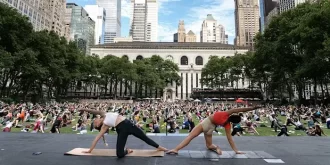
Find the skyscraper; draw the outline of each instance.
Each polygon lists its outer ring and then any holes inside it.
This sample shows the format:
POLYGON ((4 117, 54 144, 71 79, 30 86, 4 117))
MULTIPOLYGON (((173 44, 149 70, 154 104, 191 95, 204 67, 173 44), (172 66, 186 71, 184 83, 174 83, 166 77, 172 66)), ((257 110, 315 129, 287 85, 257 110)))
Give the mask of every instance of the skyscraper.
MULTIPOLYGON (((87 55, 90 55, 90 46, 95 44, 94 43, 94 33, 95 23, 88 15, 88 14, 84 8, 74 3, 67 3, 66 9, 67 11, 71 11, 70 32, 70 40, 72 40, 76 41, 78 47, 81 51, 87 55)), ((69 14, 65 15, 69 17, 69 14)), ((70 12, 65 12, 68 13, 70 12)))
POLYGON ((281 13, 293 8, 294 8, 298 5, 302 3, 304 3, 308 0, 279 0, 279 12, 281 13))
POLYGON ((200 42, 216 42, 224 44, 228 44, 228 37, 226 40, 225 30, 223 26, 222 25, 218 25, 217 20, 216 21, 212 15, 213 14, 208 14, 206 19, 203 21, 200 34, 200 42))
POLYGON ((121 35, 121 0, 96 0, 96 4, 99 6, 104 8, 106 12, 105 22, 104 39, 104 43, 113 43, 115 37, 120 37, 121 35))
POLYGON ((278 7, 278 0, 260 0, 260 31, 263 32, 265 28, 269 23, 268 21, 267 23, 268 19, 268 16, 271 12, 271 14, 275 12, 273 10, 278 7))
POLYGON ((34 1, 13 0, 7 1, 9 0, 0 0, 0 2, 7 4, 11 7, 15 8, 19 12, 23 15, 29 17, 29 20, 32 24, 35 31, 45 30, 49 30, 49 32, 52 28, 51 25, 52 19, 50 11, 51 9, 49 3, 49 1, 40 1, 36 3, 32 2, 34 1))
POLYGON ((259 16, 260 18, 259 9, 259 4, 258 0, 235 0, 235 25, 236 37, 234 43, 238 46, 242 46, 253 47, 254 43, 253 39, 254 39, 255 35, 259 32, 260 27, 259 26, 259 16))
POLYGON ((49 1, 51 17, 52 20, 51 25, 51 30, 52 30, 57 33, 57 34, 61 36, 65 36, 65 14, 66 4, 66 0, 42 0, 45 1, 49 1))
POLYGON ((105 9, 97 5, 86 5, 84 8, 87 12, 88 13, 90 18, 95 22, 94 43, 95 45, 99 44, 103 44, 104 42, 104 35, 105 21, 106 13, 105 9))
POLYGON ((157 0, 131 0, 131 6, 130 27, 130 35, 133 39, 133 41, 146 42, 156 42, 158 39, 158 7, 157 0))
POLYGON ((179 20, 178 31, 178 42, 185 42, 185 38, 186 34, 184 21, 182 19, 180 22, 179 20))

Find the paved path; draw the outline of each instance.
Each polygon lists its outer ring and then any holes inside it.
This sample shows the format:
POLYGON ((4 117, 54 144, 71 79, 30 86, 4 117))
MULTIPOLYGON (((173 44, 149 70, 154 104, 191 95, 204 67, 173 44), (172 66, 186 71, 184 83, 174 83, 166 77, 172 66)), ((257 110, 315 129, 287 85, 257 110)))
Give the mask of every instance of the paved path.
MULTIPOLYGON (((75 163, 81 165, 96 165, 94 164, 104 165, 108 164, 115 165, 186 165, 205 164, 203 163, 218 165, 265 165, 272 161, 279 163, 293 165, 330 165, 330 138, 324 137, 248 137, 233 137, 238 148, 242 151, 246 151, 246 155, 236 155, 231 149, 225 137, 222 136, 214 137, 213 142, 221 147, 224 151, 223 155, 219 156, 205 148, 204 137, 198 137, 192 141, 190 145, 180 151, 179 155, 168 155, 158 158, 149 158, 127 157, 120 159, 113 157, 99 157, 77 156, 63 156, 64 153, 74 148, 88 148, 96 135, 47 134, 13 133, 0 133, 0 165, 20 165, 24 164, 39 165, 70 165, 75 163), (42 152, 42 155, 33 155, 34 152, 42 152)), ((178 137, 172 136, 168 137, 160 136, 149 136, 160 144, 170 149, 174 147, 182 141, 184 137, 178 137)), ((127 146, 134 149, 153 149, 140 140, 133 137, 129 137, 127 146)), ((107 140, 110 148, 115 148, 116 142, 116 136, 107 136, 107 140)), ((100 141, 96 148, 106 148, 100 141)))

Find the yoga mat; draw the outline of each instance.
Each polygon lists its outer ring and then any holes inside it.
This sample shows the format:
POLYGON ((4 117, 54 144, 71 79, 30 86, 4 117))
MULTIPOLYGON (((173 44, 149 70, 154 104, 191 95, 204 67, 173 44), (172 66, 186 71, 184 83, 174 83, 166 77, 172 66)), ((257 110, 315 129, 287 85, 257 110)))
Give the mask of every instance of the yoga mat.
MULTIPOLYGON (((93 153, 82 153, 82 151, 87 151, 90 149, 86 148, 76 148, 64 154, 65 155, 84 156, 105 156, 116 157, 116 150, 114 149, 95 149, 91 152, 93 153)), ((163 157, 164 155, 164 151, 150 150, 145 150, 131 149, 134 151, 131 153, 126 155, 126 156, 137 157, 163 157)))

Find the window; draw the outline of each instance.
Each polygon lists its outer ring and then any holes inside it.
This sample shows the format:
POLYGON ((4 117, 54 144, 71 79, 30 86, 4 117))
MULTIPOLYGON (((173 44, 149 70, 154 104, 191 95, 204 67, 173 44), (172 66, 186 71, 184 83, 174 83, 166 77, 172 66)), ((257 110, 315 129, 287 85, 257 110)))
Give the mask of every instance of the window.
POLYGON ((140 55, 139 54, 136 58, 136 60, 142 60, 144 58, 140 55))
POLYGON ((174 61, 172 60, 174 60, 173 56, 169 55, 167 55, 166 60, 174 61))
POLYGON ((188 60, 187 56, 182 56, 180 62, 181 65, 188 65, 188 60))
POLYGON ((203 65, 203 58, 201 56, 197 56, 195 60, 195 64, 198 65, 203 65))
POLYGON ((127 60, 129 60, 129 57, 126 55, 121 56, 127 60))

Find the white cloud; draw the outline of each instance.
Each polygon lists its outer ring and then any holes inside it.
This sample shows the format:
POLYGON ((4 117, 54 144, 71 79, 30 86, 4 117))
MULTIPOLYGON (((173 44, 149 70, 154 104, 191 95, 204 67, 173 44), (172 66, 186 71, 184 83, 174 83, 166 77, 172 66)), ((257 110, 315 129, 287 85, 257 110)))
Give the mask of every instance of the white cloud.
MULTIPOLYGON (((200 33, 201 27, 203 20, 207 18, 207 14, 212 14, 219 24, 223 25, 225 28, 227 36, 235 37, 235 23, 234 12, 235 8, 234 4, 234 0, 204 0, 203 6, 199 4, 187 11, 187 15, 183 16, 182 20, 186 21, 185 22, 185 28, 187 33, 191 29, 196 35, 197 43, 200 39, 200 33)), ((179 20, 178 18, 177 22, 165 23, 159 23, 159 39, 163 42, 173 42, 173 34, 177 32, 177 29, 179 20), (172 26, 169 25, 172 24, 172 26)), ((229 41, 230 44, 234 41, 229 41)))
MULTIPOLYGON (((172 13, 172 11, 168 8, 166 7, 166 3, 175 2, 182 1, 180 0, 158 0, 158 8, 159 14, 163 14, 166 15, 172 13)), ((131 6, 131 0, 122 0, 121 5, 122 5, 122 9, 121 13, 122 17, 126 17, 130 18, 131 6)))
POLYGON ((172 25, 172 23, 160 22, 159 21, 158 32, 158 37, 159 41, 164 42, 173 42, 173 34, 177 32, 177 27, 170 26, 172 25))
POLYGON ((121 16, 124 17, 128 17, 129 19, 130 15, 130 9, 131 5, 130 1, 132 0, 122 0, 121 5, 122 6, 121 9, 121 16))

